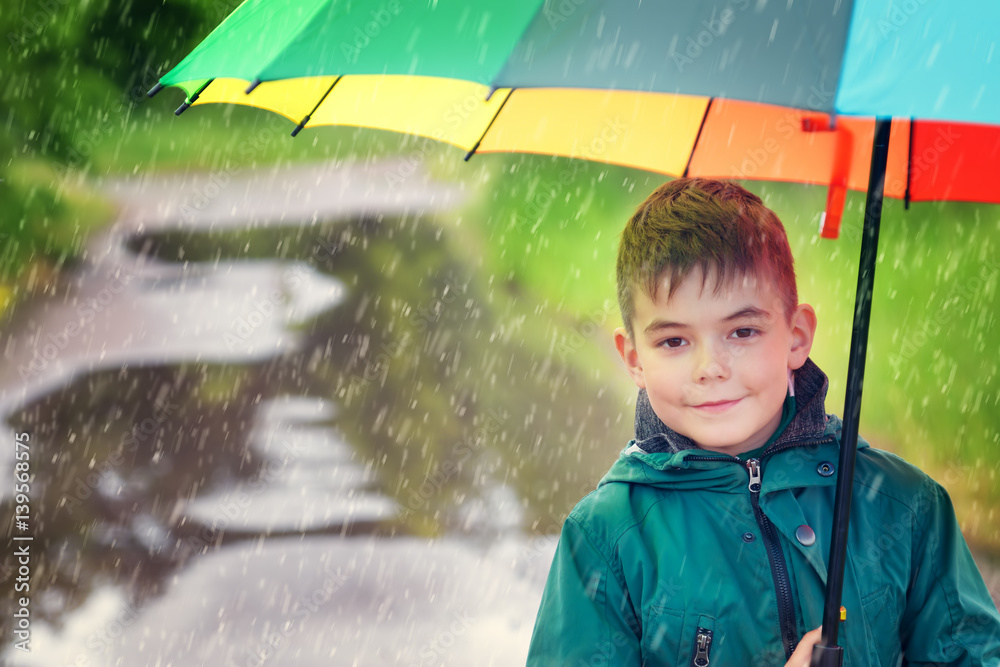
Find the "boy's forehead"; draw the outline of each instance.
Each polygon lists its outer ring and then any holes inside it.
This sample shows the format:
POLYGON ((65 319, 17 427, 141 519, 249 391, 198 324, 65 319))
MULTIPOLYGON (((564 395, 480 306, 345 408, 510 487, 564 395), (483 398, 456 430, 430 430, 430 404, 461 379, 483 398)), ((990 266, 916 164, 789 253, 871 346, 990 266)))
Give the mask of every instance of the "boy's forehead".
POLYGON ((762 297, 769 298, 777 293, 777 286, 774 280, 751 273, 736 274, 728 276, 723 280, 718 270, 709 268, 707 276, 701 266, 696 266, 685 275, 675 279, 670 270, 662 271, 655 283, 655 293, 650 296, 652 301, 665 303, 680 291, 694 295, 698 298, 713 298, 730 293, 738 293, 745 295, 755 293, 762 297))
POLYGON ((767 321, 782 319, 783 305, 772 281, 758 279, 753 276, 739 276, 728 279, 721 284, 711 275, 704 281, 699 269, 691 272, 680 281, 673 295, 668 294, 671 283, 669 275, 660 277, 655 298, 643 290, 635 295, 633 323, 637 332, 654 329, 661 329, 668 324, 693 324, 697 321, 705 323, 712 321, 729 321, 737 317, 745 318, 750 316, 767 321))

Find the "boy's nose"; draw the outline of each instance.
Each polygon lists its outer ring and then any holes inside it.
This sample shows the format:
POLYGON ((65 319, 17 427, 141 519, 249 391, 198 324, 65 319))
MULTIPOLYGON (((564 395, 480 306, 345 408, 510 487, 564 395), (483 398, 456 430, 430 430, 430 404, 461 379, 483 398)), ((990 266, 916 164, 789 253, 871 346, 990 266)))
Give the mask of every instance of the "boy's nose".
POLYGON ((694 377, 695 381, 700 382, 716 379, 728 379, 731 360, 727 351, 718 346, 708 345, 703 345, 700 354, 699 353, 694 377))

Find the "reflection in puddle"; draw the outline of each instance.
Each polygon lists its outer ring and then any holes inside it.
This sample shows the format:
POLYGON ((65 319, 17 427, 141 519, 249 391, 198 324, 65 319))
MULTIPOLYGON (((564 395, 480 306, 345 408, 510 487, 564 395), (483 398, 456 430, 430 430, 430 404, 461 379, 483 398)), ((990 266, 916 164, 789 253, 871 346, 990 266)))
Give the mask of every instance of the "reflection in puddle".
POLYGON ((394 502, 373 490, 377 479, 372 468, 356 463, 354 452, 324 422, 332 419, 334 411, 331 403, 318 399, 284 396, 263 404, 258 408, 257 421, 249 436, 249 447, 265 461, 258 473, 248 480, 242 480, 213 494, 200 495, 181 510, 186 517, 205 526, 212 533, 221 533, 230 538, 289 533, 297 534, 331 532, 354 534, 365 528, 370 530, 394 515, 397 509, 394 502))

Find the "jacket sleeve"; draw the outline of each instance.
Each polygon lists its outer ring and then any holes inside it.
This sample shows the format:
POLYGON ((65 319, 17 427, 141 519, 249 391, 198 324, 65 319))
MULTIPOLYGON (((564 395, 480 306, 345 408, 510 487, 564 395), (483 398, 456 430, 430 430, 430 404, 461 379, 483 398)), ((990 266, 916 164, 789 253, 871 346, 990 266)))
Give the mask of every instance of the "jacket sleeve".
POLYGON ((618 573, 610 566, 607 558, 594 544, 584 527, 571 516, 565 522, 545 587, 531 640, 527 662, 528 666, 583 665, 590 667, 641 665, 639 641, 641 630, 632 608, 632 604, 618 573))
POLYGON ((901 629, 904 663, 911 666, 1000 667, 1000 617, 958 526, 950 498, 945 490, 929 479, 921 491, 928 499, 928 503, 920 503, 922 529, 914 533, 914 562, 901 629))

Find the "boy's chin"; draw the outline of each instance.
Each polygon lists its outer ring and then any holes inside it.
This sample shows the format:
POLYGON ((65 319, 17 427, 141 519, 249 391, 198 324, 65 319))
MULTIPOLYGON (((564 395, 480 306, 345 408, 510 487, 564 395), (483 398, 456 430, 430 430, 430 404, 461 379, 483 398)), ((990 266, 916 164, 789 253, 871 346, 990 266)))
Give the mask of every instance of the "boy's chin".
POLYGON ((733 455, 734 456, 741 453, 755 449, 765 442, 755 443, 752 438, 752 434, 735 434, 731 437, 720 436, 717 432, 706 437, 699 438, 697 434, 693 437, 690 435, 686 436, 692 440, 697 447, 701 449, 733 455))

